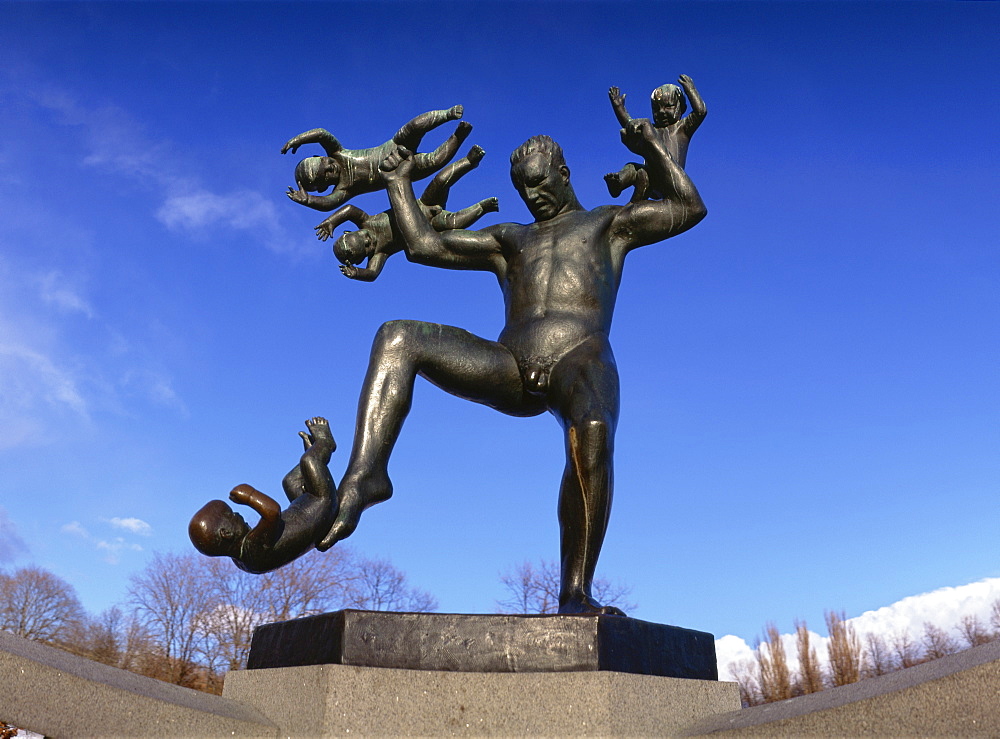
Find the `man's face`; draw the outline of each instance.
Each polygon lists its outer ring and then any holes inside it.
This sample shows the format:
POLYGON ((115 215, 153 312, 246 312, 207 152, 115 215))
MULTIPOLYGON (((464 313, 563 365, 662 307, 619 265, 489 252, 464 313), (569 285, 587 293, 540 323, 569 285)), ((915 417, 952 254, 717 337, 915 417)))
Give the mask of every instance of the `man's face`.
POLYGON ((523 159, 515 166, 512 175, 513 183, 536 221, 544 221, 556 216, 571 199, 572 192, 569 185, 569 171, 565 166, 557 167, 542 153, 534 152, 523 159))
POLYGON ((658 89, 652 97, 651 102, 654 126, 660 127, 671 125, 677 122, 683 114, 685 107, 684 101, 676 91, 664 91, 658 89))

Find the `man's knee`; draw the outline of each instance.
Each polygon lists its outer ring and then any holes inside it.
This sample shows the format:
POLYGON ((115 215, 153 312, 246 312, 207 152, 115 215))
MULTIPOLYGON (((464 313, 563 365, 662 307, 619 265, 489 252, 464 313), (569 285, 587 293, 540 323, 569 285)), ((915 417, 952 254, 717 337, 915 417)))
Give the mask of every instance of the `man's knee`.
POLYGON ((599 414, 589 416, 573 423, 569 428, 569 438, 572 455, 577 465, 589 468, 606 463, 610 458, 612 452, 614 428, 614 420, 603 415, 599 414))
POLYGON ((385 350, 405 346, 411 343, 415 328, 419 322, 401 319, 383 323, 376 333, 374 344, 376 349, 385 350))

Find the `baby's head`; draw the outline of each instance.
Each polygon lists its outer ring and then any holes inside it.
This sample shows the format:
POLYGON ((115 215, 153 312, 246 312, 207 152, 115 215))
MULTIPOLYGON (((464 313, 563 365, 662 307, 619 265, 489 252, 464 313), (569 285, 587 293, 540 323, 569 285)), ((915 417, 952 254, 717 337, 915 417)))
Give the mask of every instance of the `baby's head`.
POLYGON ((661 127, 673 124, 680 120, 686 109, 686 102, 680 87, 673 84, 665 84, 655 89, 651 95, 651 104, 654 126, 661 127))
POLYGON ((358 265, 371 255, 373 242, 370 232, 366 229, 360 229, 356 231, 345 231, 334 243, 333 250, 336 257, 342 264, 358 265))
POLYGON ((330 157, 315 156, 302 159, 296 167, 294 175, 296 183, 307 192, 322 192, 331 186, 335 187, 339 180, 340 168, 336 160, 330 157))
POLYGON ((238 556, 240 549, 240 544, 250 528, 240 515, 232 510, 228 504, 220 500, 212 500, 198 511, 193 517, 189 525, 189 537, 197 550, 208 556, 238 556))

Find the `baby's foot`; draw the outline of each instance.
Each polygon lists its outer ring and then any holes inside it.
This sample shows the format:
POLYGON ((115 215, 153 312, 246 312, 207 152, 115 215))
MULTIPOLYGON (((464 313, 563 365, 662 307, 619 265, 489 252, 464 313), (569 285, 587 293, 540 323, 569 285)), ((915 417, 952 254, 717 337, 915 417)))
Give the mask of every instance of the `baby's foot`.
POLYGON ((462 118, 464 114, 464 109, 463 105, 459 104, 454 106, 450 108, 448 112, 448 116, 449 120, 457 120, 462 118))
POLYGON ((467 154, 467 158, 471 164, 478 165, 485 155, 485 151, 480 145, 474 145, 467 154))
POLYGON ((604 176, 610 195, 615 198, 620 196, 625 187, 621 178, 620 173, 609 173, 604 176))
POLYGON ((320 417, 314 417, 304 422, 311 432, 308 435, 313 444, 322 444, 330 446, 332 453, 336 448, 336 444, 329 426, 327 419, 320 417))
POLYGON ((472 129, 472 124, 465 121, 460 121, 456 128, 455 135, 459 140, 464 140, 468 136, 472 129))
POLYGON ((499 212, 499 205, 497 197, 492 197, 481 201, 481 207, 484 212, 499 212))

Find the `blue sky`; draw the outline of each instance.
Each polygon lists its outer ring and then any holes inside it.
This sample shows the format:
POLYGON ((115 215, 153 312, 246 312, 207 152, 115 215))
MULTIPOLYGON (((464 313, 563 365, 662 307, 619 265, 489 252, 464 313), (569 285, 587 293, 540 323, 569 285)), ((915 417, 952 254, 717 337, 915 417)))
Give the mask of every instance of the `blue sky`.
MULTIPOLYGON (((691 144, 687 168, 710 209, 704 222, 686 234, 628 257, 612 335, 622 381, 615 505, 599 573, 631 584, 639 618, 752 639, 766 621, 804 618, 817 629, 829 607, 855 615, 915 594, 999 575, 1000 467, 998 183, 1000 3, 743 3, 686 4, 0 3, 0 518, 6 540, 0 565, 39 564, 72 582, 91 611, 114 604, 154 550, 187 551, 187 519, 204 502, 245 481, 273 494, 300 452, 296 433, 307 416, 327 415, 341 446, 331 466, 338 479, 344 468, 371 337, 386 319, 412 318, 457 325, 492 339, 501 330, 502 302, 493 277, 415 266, 396 255, 375 284, 349 282, 311 228, 324 217, 284 198, 298 156, 279 154, 283 141, 308 128, 326 127, 352 148, 377 145, 418 112, 462 103, 487 156, 452 192, 453 208, 496 195, 502 209, 479 223, 531 220, 508 180, 507 156, 526 137, 547 132, 563 145, 579 198, 587 208, 610 202, 601 176, 628 161, 606 91, 620 85, 633 115, 648 115, 648 92, 686 72, 699 87, 710 113, 691 144)), ((563 463, 561 432, 553 418, 512 419, 445 395, 422 382, 391 466, 397 496, 367 513, 350 544, 363 554, 388 557, 449 611, 489 611, 502 593, 496 574, 522 560, 557 557, 556 490, 563 463)), ((384 192, 352 201, 371 213, 387 208, 384 192)))

